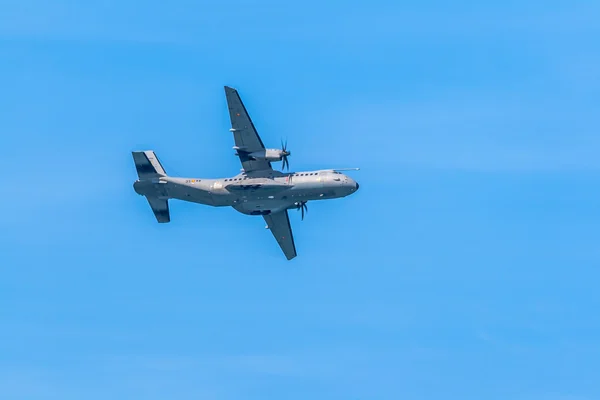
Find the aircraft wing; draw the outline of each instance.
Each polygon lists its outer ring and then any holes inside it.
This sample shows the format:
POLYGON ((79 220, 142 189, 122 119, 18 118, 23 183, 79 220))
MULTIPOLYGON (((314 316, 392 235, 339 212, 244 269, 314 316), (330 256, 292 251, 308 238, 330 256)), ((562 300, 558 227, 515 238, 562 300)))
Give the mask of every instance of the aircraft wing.
POLYGON ((225 86, 225 91, 230 117, 233 135, 238 154, 243 167, 246 173, 264 170, 272 170, 270 162, 262 160, 250 160, 247 154, 257 151, 266 149, 258 134, 250 117, 236 89, 225 86))
POLYGON ((293 259, 297 255, 294 241, 290 223, 287 210, 284 211, 263 216, 269 229, 272 233, 288 260, 293 259))

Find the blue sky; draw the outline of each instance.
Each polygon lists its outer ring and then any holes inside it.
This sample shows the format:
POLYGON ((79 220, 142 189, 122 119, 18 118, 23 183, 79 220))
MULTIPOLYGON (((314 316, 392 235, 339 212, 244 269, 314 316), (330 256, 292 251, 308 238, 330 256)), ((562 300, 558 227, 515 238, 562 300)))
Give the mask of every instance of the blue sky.
POLYGON ((0 251, 0 391, 2 399, 360 399, 600 400, 600 351, 598 213, 600 194, 600 79, 600 3, 577 1, 444 2, 440 1, 300 2, 76 1, 4 0, 0 5, 0 168, 4 170, 0 251), (131 150, 154 149, 170 174, 197 177, 233 176, 241 168, 234 154, 222 85, 237 87, 266 145, 274 146, 288 137, 293 170, 361 166, 354 176, 362 189, 344 200, 310 203, 307 219, 291 214, 299 257, 287 262, 261 220, 231 211, 173 202, 171 224, 158 225, 144 200, 134 193, 131 150))

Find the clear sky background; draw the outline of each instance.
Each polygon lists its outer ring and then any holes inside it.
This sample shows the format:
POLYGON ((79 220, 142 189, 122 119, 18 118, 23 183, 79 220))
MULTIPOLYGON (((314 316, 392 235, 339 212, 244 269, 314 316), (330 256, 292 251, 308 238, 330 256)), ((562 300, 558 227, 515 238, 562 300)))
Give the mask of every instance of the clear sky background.
POLYGON ((0 398, 8 400, 233 399, 600 400, 600 249, 598 242, 600 191, 600 3, 589 1, 300 1, 78 1, 4 0, 0 2, 0 167, 2 171, 0 242, 0 398), (261 219, 233 211, 171 201, 172 223, 158 225, 145 200, 132 191, 136 175, 130 151, 155 149, 169 174, 193 177, 224 177, 236 174, 241 166, 233 151, 223 85, 237 87, 266 145, 275 146, 288 137, 292 170, 362 167, 351 174, 360 184, 360 192, 345 199, 310 203, 307 219, 290 212, 299 257, 288 263, 261 219))

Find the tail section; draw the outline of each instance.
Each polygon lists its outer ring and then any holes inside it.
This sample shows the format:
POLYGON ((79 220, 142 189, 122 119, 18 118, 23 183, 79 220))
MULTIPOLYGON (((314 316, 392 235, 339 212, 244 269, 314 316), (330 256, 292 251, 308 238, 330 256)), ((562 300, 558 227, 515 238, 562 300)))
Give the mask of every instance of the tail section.
POLYGON ((170 222, 170 215, 168 201, 168 195, 165 190, 165 182, 159 178, 167 176, 167 175, 156 155, 153 151, 134 151, 132 154, 139 179, 134 184, 134 189, 137 193, 145 196, 156 218, 159 223, 166 223, 170 222))
POLYGON ((156 155, 153 151, 134 151, 132 153, 134 160, 136 169, 140 180, 156 178, 167 175, 156 155))
POLYGON ((167 199, 161 199, 157 197, 151 196, 145 196, 156 218, 158 223, 166 223, 170 222, 170 215, 168 201, 167 199))

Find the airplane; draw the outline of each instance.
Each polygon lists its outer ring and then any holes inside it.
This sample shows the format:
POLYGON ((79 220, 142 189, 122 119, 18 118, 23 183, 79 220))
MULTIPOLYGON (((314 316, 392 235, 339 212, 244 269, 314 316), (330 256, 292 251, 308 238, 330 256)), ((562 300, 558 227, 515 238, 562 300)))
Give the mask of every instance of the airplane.
POLYGON ((153 150, 131 151, 139 179, 134 182, 133 187, 136 193, 146 197, 158 223, 170 223, 169 199, 175 199, 217 207, 230 206, 242 214, 262 216, 266 223, 265 228, 270 230, 288 261, 293 259, 297 253, 287 210, 294 209, 301 211, 302 221, 308 209, 307 201, 341 198, 354 193, 359 189, 359 185, 355 180, 340 172, 359 168, 332 169, 298 172, 282 172, 285 167, 289 171, 288 158, 291 154, 287 147, 287 143, 282 143, 281 149, 266 149, 236 89, 225 85, 225 92, 235 144, 234 149, 243 167, 240 173, 232 177, 219 179, 189 178, 168 176, 153 150), (282 161, 282 171, 274 170, 271 163, 282 161))

